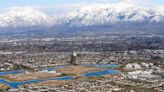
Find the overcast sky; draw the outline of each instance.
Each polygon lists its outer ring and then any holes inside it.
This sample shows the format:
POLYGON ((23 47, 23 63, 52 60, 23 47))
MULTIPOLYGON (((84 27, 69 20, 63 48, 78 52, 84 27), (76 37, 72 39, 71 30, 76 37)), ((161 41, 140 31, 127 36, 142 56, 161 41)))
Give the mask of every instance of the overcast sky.
POLYGON ((16 7, 19 6, 17 7, 27 6, 31 6, 35 7, 40 8, 48 12, 52 12, 56 11, 59 12, 71 10, 87 5, 98 4, 116 4, 122 2, 124 2, 128 4, 128 3, 132 3, 144 5, 147 5, 151 7, 152 5, 152 7, 157 6, 164 6, 164 0, 0 0, 0 11, 3 11, 8 8, 12 7, 16 7))

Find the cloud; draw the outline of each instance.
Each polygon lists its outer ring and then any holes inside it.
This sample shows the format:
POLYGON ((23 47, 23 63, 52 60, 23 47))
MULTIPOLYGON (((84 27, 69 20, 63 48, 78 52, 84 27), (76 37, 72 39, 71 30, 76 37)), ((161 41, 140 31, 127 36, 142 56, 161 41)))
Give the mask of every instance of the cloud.
POLYGON ((150 0, 92 0, 88 1, 84 0, 83 2, 79 3, 63 4, 57 4, 53 6, 49 7, 49 6, 42 7, 43 9, 47 9, 44 11, 48 11, 54 13, 54 12, 57 13, 64 13, 62 12, 66 13, 71 11, 75 11, 80 9, 84 7, 90 7, 95 6, 99 7, 103 6, 118 5, 118 6, 121 5, 128 5, 126 6, 130 5, 134 5, 145 6, 149 6, 151 5, 149 1, 150 0))
POLYGON ((46 12, 51 13, 67 13, 68 12, 77 10, 81 8, 81 7, 85 7, 87 5, 85 4, 73 3, 71 4, 55 4, 52 6, 40 6, 40 8, 46 12))
MULTIPOLYGON (((103 3, 108 4, 106 3, 111 4, 122 4, 120 3, 129 4, 134 4, 137 5, 135 4, 140 5, 145 5, 143 6, 148 5, 152 5, 151 1, 153 0, 91 0, 91 2, 98 3, 103 3)), ((88 2, 89 2, 89 1, 88 0, 88 2)))
POLYGON ((68 3, 70 4, 64 3, 59 3, 61 4, 57 3, 59 4, 56 3, 55 5, 55 3, 51 5, 47 5, 33 6, 29 6, 32 7, 39 8, 45 12, 50 13, 54 13, 52 14, 57 13, 66 13, 72 11, 78 10, 83 7, 98 6, 96 7, 102 6, 117 5, 121 4, 126 5, 130 5, 132 4, 137 5, 141 5, 146 6, 144 5, 148 6, 148 5, 150 6, 151 5, 150 0, 81 0, 83 1, 76 3, 78 2, 74 3, 68 3))

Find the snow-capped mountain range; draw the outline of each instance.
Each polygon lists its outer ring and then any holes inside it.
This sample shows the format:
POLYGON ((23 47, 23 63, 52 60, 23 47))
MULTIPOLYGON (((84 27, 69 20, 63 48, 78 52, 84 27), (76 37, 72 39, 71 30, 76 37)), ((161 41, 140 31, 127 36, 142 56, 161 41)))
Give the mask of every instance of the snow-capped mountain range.
POLYGON ((0 28, 14 28, 29 27, 45 26, 49 26, 52 25, 52 18, 46 14, 37 9, 30 7, 21 7, 23 8, 17 7, 13 7, 15 8, 12 8, 5 12, 1 14, 0 15, 0 28))
POLYGON ((112 24, 116 24, 122 22, 136 22, 134 23, 141 22, 139 23, 146 22, 152 23, 155 22, 160 22, 164 21, 164 13, 162 9, 158 9, 148 8, 140 6, 130 5, 123 5, 119 4, 121 5, 102 6, 97 6, 99 7, 94 6, 90 7, 86 7, 82 8, 78 11, 72 12, 68 14, 63 22, 67 22, 67 24, 69 23, 71 25, 87 26, 90 25, 101 25, 112 24))
POLYGON ((138 27, 142 27, 147 28, 152 27, 157 28, 155 27, 160 27, 164 28, 164 27, 161 26, 164 25, 164 9, 161 5, 161 7, 148 8, 143 6, 132 5, 119 4, 115 5, 95 5, 86 7, 82 7, 82 8, 76 11, 73 11, 66 14, 61 15, 55 15, 55 17, 51 15, 45 13, 38 9, 30 7, 17 7, 9 9, 5 12, 4 13, 0 13, 0 30, 3 29, 7 29, 27 27, 55 27, 59 26, 78 27, 102 26, 113 27, 117 27, 119 28, 124 27, 129 28, 133 27, 137 28, 138 27))

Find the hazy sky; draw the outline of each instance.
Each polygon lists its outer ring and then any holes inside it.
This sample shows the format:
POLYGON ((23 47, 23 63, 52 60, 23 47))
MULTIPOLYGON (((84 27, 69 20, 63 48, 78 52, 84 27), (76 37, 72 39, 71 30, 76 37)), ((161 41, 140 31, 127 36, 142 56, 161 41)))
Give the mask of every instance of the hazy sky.
POLYGON ((62 10, 64 11, 82 6, 86 4, 96 4, 103 3, 114 4, 122 2, 128 2, 137 3, 135 2, 142 4, 153 6, 157 6, 160 5, 158 6, 164 5, 164 0, 0 0, 0 11, 2 11, 6 9, 7 8, 19 6, 19 7, 24 6, 33 6, 38 8, 45 9, 47 11, 52 11, 52 9, 56 10, 55 9, 59 11, 59 10, 62 11, 62 10))

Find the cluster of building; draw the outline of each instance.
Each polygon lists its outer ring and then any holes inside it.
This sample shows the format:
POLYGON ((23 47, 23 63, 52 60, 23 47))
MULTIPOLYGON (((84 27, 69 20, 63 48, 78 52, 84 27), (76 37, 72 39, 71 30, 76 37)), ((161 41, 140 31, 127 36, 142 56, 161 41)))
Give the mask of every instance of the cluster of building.
MULTIPOLYGON (((155 62, 158 66, 163 65, 164 55, 164 50, 152 50, 136 51, 133 50, 129 51, 122 51, 100 52, 77 52, 76 55, 77 53, 76 63, 79 64, 100 64, 119 63, 128 63, 128 61, 136 60, 141 61, 146 61, 155 62)), ((69 62, 72 54, 72 52, 45 52, 41 53, 37 52, 30 52, 32 53, 25 52, 19 53, 11 52, 13 53, 9 53, 3 54, 5 53, 0 54, 0 59, 2 64, 0 65, 0 69, 1 71, 10 70, 16 65, 21 65, 33 68, 50 66, 59 65, 65 65, 71 63, 69 62)))
POLYGON ((111 80, 103 79, 105 80, 86 81, 78 81, 78 80, 66 85, 62 85, 54 87, 42 86, 26 86, 26 89, 21 89, 25 91, 27 88, 28 90, 28 92, 45 92, 43 91, 52 92, 107 92, 120 91, 123 89, 119 87, 120 86, 110 84, 111 80))

